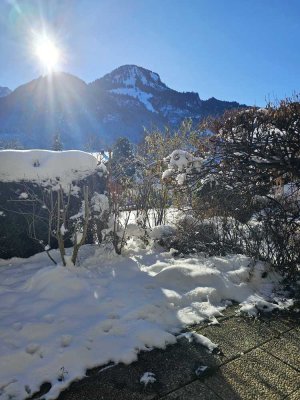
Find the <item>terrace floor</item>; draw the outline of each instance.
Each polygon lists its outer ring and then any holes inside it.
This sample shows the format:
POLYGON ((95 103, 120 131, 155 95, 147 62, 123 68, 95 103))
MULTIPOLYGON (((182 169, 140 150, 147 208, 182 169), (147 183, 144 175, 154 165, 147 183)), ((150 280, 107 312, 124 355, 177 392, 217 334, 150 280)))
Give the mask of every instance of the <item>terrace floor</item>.
POLYGON ((219 346, 215 353, 209 353, 206 348, 196 342, 190 342, 185 338, 180 339, 177 344, 168 346, 164 351, 158 349, 140 354, 137 361, 129 365, 121 364, 97 368, 87 371, 87 377, 73 384, 59 396, 58 400, 144 400, 160 399, 169 400, 191 400, 198 399, 207 400, 264 399, 279 399, 300 400, 300 312, 293 311, 282 313, 263 314, 258 318, 244 317, 236 314, 236 306, 226 310, 218 325, 205 325, 193 326, 190 330, 204 335, 219 346), (147 385, 140 383, 140 378, 146 372, 151 372, 155 375, 156 381, 147 385), (202 373, 200 367, 207 367, 202 373))

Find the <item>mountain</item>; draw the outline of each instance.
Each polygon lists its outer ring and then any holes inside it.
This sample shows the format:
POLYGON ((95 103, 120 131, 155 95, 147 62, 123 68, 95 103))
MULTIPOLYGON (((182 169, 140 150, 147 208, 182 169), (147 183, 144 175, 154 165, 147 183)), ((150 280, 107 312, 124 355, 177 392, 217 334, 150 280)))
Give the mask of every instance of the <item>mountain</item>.
POLYGON ((19 87, 7 96, 0 98, 0 140, 16 139, 28 147, 38 147, 47 148, 51 147, 53 136, 59 132, 65 148, 83 148, 89 142, 96 142, 99 148, 101 142, 103 146, 111 145, 119 136, 127 136, 131 141, 138 142, 142 138, 144 127, 150 129, 154 127, 162 128, 166 126, 173 128, 177 127, 184 118, 191 118, 196 123, 208 115, 218 116, 226 110, 245 106, 234 102, 221 101, 214 98, 207 100, 201 100, 197 92, 179 92, 170 88, 163 83, 157 73, 148 70, 134 65, 126 65, 118 68, 94 82, 88 84, 73 75, 61 72, 39 78, 19 87))
MULTIPOLYGON (((81 148, 85 140, 85 136, 95 127, 90 125, 94 122, 93 111, 94 105, 90 98, 88 85, 80 79, 72 75, 64 73, 58 73, 52 75, 41 77, 19 87, 8 96, 0 99, 0 139, 12 138, 16 139, 27 147, 46 148, 51 148, 54 134, 60 134, 66 148, 72 148, 74 142, 74 148, 81 148)), ((95 125, 98 129, 98 121, 95 121, 95 125)))
POLYGON ((7 87, 1 87, 0 85, 0 97, 4 97, 10 94, 11 92, 11 90, 7 87))

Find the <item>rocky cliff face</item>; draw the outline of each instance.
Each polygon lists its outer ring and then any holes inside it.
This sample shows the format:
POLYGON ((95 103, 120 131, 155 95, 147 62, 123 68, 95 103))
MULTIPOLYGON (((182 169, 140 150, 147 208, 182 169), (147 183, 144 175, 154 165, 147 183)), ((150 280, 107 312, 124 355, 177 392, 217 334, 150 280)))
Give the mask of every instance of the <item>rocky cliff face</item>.
POLYGON ((198 94, 193 92, 178 92, 166 86, 161 80, 158 74, 143 68, 132 65, 126 65, 116 69, 103 77, 89 84, 72 75, 64 73, 58 73, 39 78, 21 86, 7 96, 0 98, 0 139, 11 138, 17 139, 28 147, 35 147, 50 148, 54 134, 60 133, 65 148, 83 148, 89 137, 99 138, 104 146, 111 144, 118 136, 127 136, 131 141, 138 142, 141 138, 145 128, 170 126, 176 128, 184 118, 191 118, 196 123, 208 115, 220 115, 227 109, 242 107, 238 103, 221 101, 214 98, 207 100, 201 100, 198 94))

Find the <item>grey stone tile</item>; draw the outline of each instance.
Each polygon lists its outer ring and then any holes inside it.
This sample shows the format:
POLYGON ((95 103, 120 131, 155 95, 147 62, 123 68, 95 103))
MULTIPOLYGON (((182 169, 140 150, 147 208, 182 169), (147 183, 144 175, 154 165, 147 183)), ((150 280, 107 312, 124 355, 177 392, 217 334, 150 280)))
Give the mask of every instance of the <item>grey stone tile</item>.
POLYGON ((298 390, 294 392, 285 399, 287 400, 299 400, 300 398, 300 390, 298 390))
MULTIPOLYGON (((260 320, 239 317, 235 317, 223 321, 218 325, 214 325, 200 330, 199 332, 207 337, 214 342, 219 344, 219 348, 227 359, 231 359, 264 343, 274 336, 274 331, 264 323, 259 321, 260 320)), ((275 336, 279 333, 275 332, 275 336)))
POLYGON ((229 400, 238 400, 242 399, 238 393, 236 393, 230 382, 227 382, 225 378, 220 371, 218 371, 210 377, 205 379, 204 383, 220 396, 222 399, 229 400))
POLYGON ((89 382, 79 385, 73 385, 59 396, 59 400, 125 400, 153 400, 158 398, 158 396, 154 394, 145 393, 141 392, 135 392, 126 387, 117 387, 111 384, 105 382, 95 381, 93 383, 89 382))
POLYGON ((264 322, 266 325, 274 331, 274 335, 277 331, 279 334, 285 332, 300 325, 300 321, 298 317, 299 316, 294 313, 290 313, 284 312, 286 313, 266 313, 260 316, 260 321, 264 322))
POLYGON ((239 304, 235 304, 233 305, 228 307, 223 311, 222 312, 223 316, 219 318, 217 318, 218 320, 226 318, 231 317, 237 316, 241 306, 239 304))
POLYGON ((195 342, 189 343, 187 339, 183 338, 175 345, 169 346, 165 351, 155 350, 148 353, 142 353, 139 359, 139 365, 141 365, 143 371, 153 371, 156 375, 158 385, 157 389, 160 394, 163 395, 197 379, 196 370, 199 366, 208 366, 208 371, 212 371, 222 363, 222 361, 218 355, 209 353, 206 348, 195 342))
POLYGON ((270 342, 262 346, 261 348, 271 354, 277 357, 299 371, 300 371, 300 333, 296 329, 285 333, 279 338, 274 339, 270 342))
POLYGON ((214 375, 205 380, 205 384, 220 395, 225 400, 231 400, 235 399, 252 400, 266 400, 264 399, 277 400, 282 399, 296 390, 300 385, 300 374, 282 362, 278 360, 269 354, 259 349, 256 349, 241 357, 221 367, 219 371, 214 375), (233 392, 235 397, 230 393, 223 391, 224 386, 228 388, 233 392))
POLYGON ((220 400, 221 398, 204 384, 199 381, 195 381, 190 384, 163 397, 160 399, 167 400, 200 400, 198 399, 205 400, 220 400))

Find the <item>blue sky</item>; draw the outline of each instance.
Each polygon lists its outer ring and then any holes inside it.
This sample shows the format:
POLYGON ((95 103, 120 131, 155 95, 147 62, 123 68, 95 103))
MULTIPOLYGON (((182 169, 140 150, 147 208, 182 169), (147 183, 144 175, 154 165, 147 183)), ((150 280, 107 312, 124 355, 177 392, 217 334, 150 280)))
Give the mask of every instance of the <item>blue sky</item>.
POLYGON ((64 55, 64 63, 60 69, 78 76, 89 83, 121 65, 134 64, 142 66, 160 74, 162 81, 172 88, 181 91, 197 91, 203 100, 213 96, 223 100, 234 100, 248 104, 264 105, 266 99, 282 98, 300 90, 300 0, 86 0, 0 0, 0 86, 15 87, 37 77, 42 73, 40 65, 32 55, 32 30, 38 32, 45 28, 58 42, 64 55))

